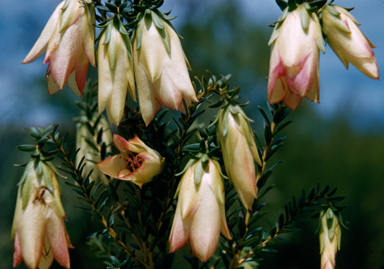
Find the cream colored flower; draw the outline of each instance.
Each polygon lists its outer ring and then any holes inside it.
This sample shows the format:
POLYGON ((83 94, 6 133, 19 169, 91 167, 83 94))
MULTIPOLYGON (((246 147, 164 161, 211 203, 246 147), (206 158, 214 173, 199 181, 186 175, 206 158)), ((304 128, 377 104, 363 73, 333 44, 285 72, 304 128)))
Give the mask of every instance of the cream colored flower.
POLYGON ((225 167, 229 179, 233 184, 245 208, 251 209, 254 200, 257 196, 256 168, 254 163, 255 161, 261 166, 261 161, 256 146, 253 133, 249 123, 243 111, 240 106, 230 106, 222 110, 219 117, 217 129, 217 135, 223 155, 225 167))
POLYGON ((154 177, 162 172, 164 164, 164 158, 156 151, 150 148, 136 136, 134 138, 127 141, 122 137, 115 134, 113 137, 113 141, 116 147, 121 153, 108 158, 98 164, 99 169, 106 174, 117 179, 130 181, 140 187, 145 183, 150 182, 154 177))
POLYGON ((374 57, 374 53, 372 48, 376 48, 365 36, 358 27, 358 23, 354 17, 344 8, 336 5, 325 5, 322 14, 322 23, 323 31, 327 38, 328 43, 348 70, 349 63, 353 64, 356 68, 369 77, 375 79, 379 79, 379 72, 377 63, 374 57))
POLYGON ((67 82, 74 93, 81 96, 85 85, 88 66, 88 61, 95 67, 94 48, 94 28, 95 18, 93 4, 89 6, 81 1, 77 0, 65 0, 59 4, 50 18, 39 38, 31 50, 22 63, 29 63, 37 59, 45 52, 46 53, 43 64, 49 63, 46 75, 48 82, 48 90, 49 94, 54 94, 63 88, 67 82))
POLYGON ((175 110, 182 109, 183 98, 187 101, 198 101, 188 73, 187 66, 188 64, 183 51, 177 34, 171 26, 169 22, 164 20, 152 10, 149 16, 147 13, 139 23, 133 35, 133 55, 135 75, 140 107, 142 116, 147 126, 150 123, 162 105, 175 110))
POLYGON ((341 231, 340 227, 339 222, 333 211, 329 208, 326 212, 322 211, 320 214, 321 219, 320 234, 319 238, 320 240, 321 267, 321 269, 335 269, 337 251, 340 250, 341 231))
POLYGON ((319 103, 319 50, 324 48, 322 33, 318 17, 315 13, 310 13, 306 8, 309 3, 304 3, 288 14, 282 22, 277 23, 274 30, 269 43, 272 47, 270 59, 270 65, 268 81, 268 97, 270 103, 276 103, 283 101, 290 109, 295 110, 300 103, 302 98, 305 97, 314 102, 319 103))
POLYGON ((97 53, 98 69, 99 87, 98 91, 99 109, 100 114, 106 106, 107 110, 107 115, 110 123, 118 126, 123 115, 126 101, 127 88, 128 88, 132 98, 136 102, 135 83, 133 69, 133 62, 131 56, 131 46, 128 34, 121 33, 114 25, 111 21, 102 35, 98 45, 97 53), (109 40, 106 40, 106 36, 109 36, 109 40))
POLYGON ((184 174, 179 184, 178 201, 171 232, 169 240, 170 252, 174 252, 184 246, 189 239, 192 249, 195 254, 200 260, 205 261, 209 259, 214 253, 219 242, 220 232, 228 238, 231 238, 226 222, 225 209, 224 187, 220 173, 218 164, 209 158, 208 165, 204 169, 201 159, 189 167, 184 174))
POLYGON ((14 238, 14 244, 13 267, 17 266, 23 259, 26 266, 31 269, 39 268, 44 269, 49 268, 54 258, 62 266, 66 268, 70 268, 70 260, 68 251, 68 247, 72 247, 64 225, 65 214, 60 199, 60 187, 55 173, 50 166, 40 161, 39 164, 42 175, 38 175, 37 168, 33 159, 26 167, 21 183, 19 188, 11 238, 14 238))

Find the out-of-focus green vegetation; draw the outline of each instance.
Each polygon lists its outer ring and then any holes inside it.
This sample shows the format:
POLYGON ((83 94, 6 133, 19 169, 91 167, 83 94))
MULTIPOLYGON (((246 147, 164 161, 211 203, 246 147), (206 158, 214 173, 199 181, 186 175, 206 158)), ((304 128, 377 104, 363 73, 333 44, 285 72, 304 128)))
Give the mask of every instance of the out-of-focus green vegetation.
MULTIPOLYGON (((345 203, 349 206, 342 212, 345 220, 350 221, 349 230, 343 230, 340 251, 337 256, 337 268, 384 268, 384 209, 382 211, 384 183, 384 131, 373 125, 363 132, 357 132, 345 123, 346 116, 349 112, 348 106, 331 120, 322 120, 311 108, 315 105, 304 99, 296 112, 290 114, 289 118, 295 120, 286 130, 287 138, 284 146, 274 159, 282 159, 283 163, 278 166, 268 184, 277 185, 265 198, 268 202, 266 208, 270 213, 266 216, 276 221, 278 207, 283 208, 285 203, 294 196, 298 196, 302 189, 308 190, 319 183, 323 186, 330 184, 334 187, 338 186, 338 194, 346 196, 345 203)), ((223 74, 232 73, 231 86, 242 86, 241 96, 244 101, 251 101, 244 111, 255 120, 253 127, 260 133, 262 123, 256 105, 265 106, 266 92, 266 77, 268 73, 269 51, 267 44, 271 29, 266 26, 260 26, 247 22, 238 11, 234 1, 228 1, 212 10, 204 10, 204 20, 197 22, 191 19, 185 21, 178 31, 184 37, 183 46, 193 69, 191 75, 202 76, 207 68, 214 74, 223 74)), ((0 142, 2 149, 0 156, 1 185, 0 190, 0 202, 2 206, 0 213, 0 268, 12 268, 13 241, 9 240, 17 189, 16 185, 22 173, 22 168, 11 167, 13 163, 23 163, 28 161, 28 153, 23 155, 15 149, 16 145, 30 143, 30 138, 23 128, 28 126, 20 126, 16 123, 12 126, 3 126, 0 135, 0 142)), ((313 234, 317 227, 317 221, 299 224, 303 231, 287 235, 289 242, 276 245, 278 254, 266 253, 259 268, 279 268, 296 269, 318 268, 320 263, 318 240, 318 234, 313 234)), ((63 203, 69 220, 66 224, 70 237, 75 249, 70 251, 73 268, 106 268, 102 260, 94 258, 95 250, 86 246, 85 237, 102 226, 92 221, 90 213, 74 208, 78 204, 77 195, 68 187, 63 184, 63 203)), ((73 104, 60 102, 60 97, 50 97, 47 96, 41 106, 51 102, 67 111, 70 119, 78 109, 73 104)), ((68 125, 69 119, 57 119, 57 122, 66 122, 60 128, 63 133, 70 132, 73 141, 75 133, 74 125, 68 125)), ((52 268, 60 268, 56 263, 52 268)), ((191 11, 191 16, 198 16, 191 11)), ((176 259, 182 259, 180 254, 176 259)), ((25 268, 23 264, 18 268, 25 268)))

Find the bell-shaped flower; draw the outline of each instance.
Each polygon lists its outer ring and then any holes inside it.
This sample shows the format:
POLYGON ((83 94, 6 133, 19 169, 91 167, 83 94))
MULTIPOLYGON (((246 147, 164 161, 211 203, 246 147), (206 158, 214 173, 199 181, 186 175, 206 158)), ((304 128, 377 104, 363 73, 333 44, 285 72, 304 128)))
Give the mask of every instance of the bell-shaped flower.
POLYGON ((216 128, 217 134, 223 156, 225 168, 229 179, 233 184, 245 208, 251 209, 254 199, 257 198, 257 188, 255 160, 260 166, 261 163, 260 157, 254 140, 254 136, 250 125, 249 120, 240 106, 229 105, 229 106, 221 110, 219 117, 217 129, 216 128))
POLYGON ((13 267, 17 266, 23 259, 26 266, 31 269, 39 268, 44 269, 49 268, 54 258, 62 267, 70 268, 70 261, 68 247, 72 247, 64 223, 65 215, 60 198, 60 187, 56 175, 51 166, 41 161, 36 164, 41 167, 35 167, 36 163, 33 159, 27 165, 19 187, 15 214, 13 224, 11 238, 14 238, 14 244, 13 267))
POLYGON ((320 23, 316 14, 306 9, 309 7, 308 2, 300 5, 291 12, 284 12, 282 16, 277 23, 271 37, 268 45, 272 45, 268 82, 268 97, 270 103, 276 103, 282 101, 294 111, 300 103, 302 98, 305 97, 314 102, 319 103, 319 49, 324 50, 324 46, 320 23))
POLYGON ((137 185, 141 188, 143 184, 149 182, 157 175, 161 173, 163 169, 164 159, 158 152, 150 148, 136 136, 134 138, 127 141, 122 137, 115 134, 113 137, 113 141, 116 147, 121 153, 108 158, 98 164, 99 169, 104 173, 114 178, 129 181, 137 185))
MULTIPOLYGON (((135 87, 135 83, 133 69, 133 63, 131 55, 131 44, 129 40, 129 36, 124 27, 120 27, 121 31, 125 31, 125 33, 120 32, 119 30, 111 20, 110 22, 103 32, 100 40, 98 44, 97 55, 99 87, 98 93, 99 107, 99 114, 107 107, 107 115, 110 123, 118 126, 123 115, 126 102, 127 89, 129 89, 132 99, 136 102, 135 87)), ((120 23, 117 18, 116 20, 120 23)))
POLYGON ((231 237, 226 223, 225 210, 224 186, 222 180, 219 169, 219 164, 211 159, 206 158, 206 166, 202 160, 196 161, 187 168, 179 184, 178 195, 178 201, 171 231, 169 240, 170 252, 174 252, 182 247, 189 241, 191 247, 196 256, 203 261, 208 260, 214 253, 217 247, 220 236, 220 232, 226 237, 230 239, 231 237))
MULTIPOLYGON (((59 4, 50 18, 39 38, 31 50, 22 63, 29 63, 37 59, 45 52, 46 53, 43 64, 49 63, 46 75, 48 82, 48 90, 49 94, 53 94, 61 90, 68 83, 73 92, 81 96, 85 85, 88 66, 89 61, 95 67, 94 48, 94 29, 95 17, 93 4, 90 5, 77 0, 65 0, 59 4)), ((88 0, 84 2, 92 2, 88 0)))
POLYGON ((333 211, 329 208, 326 212, 322 211, 320 214, 320 233, 319 237, 320 241, 321 266, 321 269, 335 269, 337 251, 340 250, 341 231, 338 219, 335 215, 333 211))
POLYGON ((173 27, 168 20, 164 19, 165 15, 159 12, 152 11, 146 13, 139 23, 132 38, 133 46, 133 55, 135 76, 141 112, 144 122, 148 125, 152 120, 162 105, 175 110, 183 109, 182 104, 184 98, 188 104, 191 100, 196 102, 198 101, 187 70, 188 63, 183 51, 179 38, 173 27))
MULTIPOLYGON (((76 156, 76 163, 78 166, 84 156, 86 164, 84 168, 82 173, 83 177, 87 176, 90 171, 93 170, 93 172, 90 177, 90 181, 99 180, 105 184, 108 184, 108 180, 104 173, 103 173, 98 169, 97 165, 101 160, 100 156, 100 152, 101 148, 97 150, 89 144, 98 145, 105 143, 106 147, 106 153, 111 151, 112 138, 112 134, 110 128, 106 119, 102 116, 95 127, 93 121, 87 121, 85 115, 81 115, 79 121, 76 125, 76 147, 80 149, 76 156), (102 132, 100 142, 98 139, 99 132, 102 132), (93 135, 90 129, 91 127, 94 131, 93 135)), ((97 116, 97 111, 95 116, 97 116)))
POLYGON ((358 26, 357 20, 344 8, 336 5, 325 5, 322 12, 322 28, 328 43, 348 70, 349 63, 353 64, 356 68, 369 77, 375 79, 379 79, 379 72, 377 63, 374 57, 374 53, 372 49, 376 47, 367 39, 358 26))

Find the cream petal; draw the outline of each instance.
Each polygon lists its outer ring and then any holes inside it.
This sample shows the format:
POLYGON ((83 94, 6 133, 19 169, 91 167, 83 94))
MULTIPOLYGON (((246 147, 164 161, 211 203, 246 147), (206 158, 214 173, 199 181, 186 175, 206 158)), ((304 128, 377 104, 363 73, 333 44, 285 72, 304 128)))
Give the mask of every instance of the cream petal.
MULTIPOLYGON (((78 87, 76 80, 76 71, 73 71, 70 75, 68 79, 68 85, 71 89, 76 95, 80 96, 82 95, 82 91, 80 91, 80 89, 78 87)), ((84 82, 85 84, 85 81, 84 82)))
POLYGON ((192 218, 183 219, 181 215, 180 208, 178 204, 175 213, 173 222, 170 234, 169 241, 170 252, 174 252, 181 248, 187 243, 190 231, 190 227, 192 219, 192 218))
POLYGON ((179 184, 181 184, 179 194, 179 198, 178 205, 180 208, 181 217, 184 219, 188 218, 192 214, 194 213, 199 206, 202 198, 202 192, 199 192, 200 186, 194 183, 194 179, 195 163, 185 172, 179 184))
POLYGON ((70 268, 70 261, 68 249, 67 244, 67 238, 66 231, 63 220, 57 216, 54 212, 51 212, 48 218, 47 225, 47 237, 52 251, 56 261, 62 266, 68 269, 70 268))
POLYGON ((111 94, 112 90, 113 90, 112 75, 109 68, 108 49, 108 44, 103 45, 105 39, 105 35, 103 35, 98 43, 97 55, 98 71, 98 100, 99 114, 103 111, 107 104, 111 94))
POLYGON ((41 258, 39 264, 39 269, 49 269, 53 261, 54 257, 53 253, 49 244, 48 238, 49 237, 45 236, 45 241, 43 249, 41 258))
POLYGON ((106 159, 100 163, 98 165, 99 169, 104 173, 112 177, 117 178, 119 171, 122 171, 120 170, 125 169, 125 162, 123 154, 118 154, 116 155, 115 155, 106 159))
POLYGON ((286 95, 283 100, 284 102, 288 107, 294 111, 298 106, 300 103, 302 99, 302 97, 301 96, 297 94, 292 91, 288 91, 286 95))
POLYGON ((83 50, 79 53, 75 67, 75 71, 76 88, 72 89, 73 88, 69 85, 74 93, 80 96, 84 93, 83 92, 85 86, 87 74, 88 66, 88 60, 83 50))
POLYGON ((156 90, 156 98, 161 101, 161 103, 165 105, 167 107, 175 110, 179 110, 179 108, 182 104, 183 97, 182 93, 178 90, 176 86, 173 82, 173 80, 167 70, 163 70, 163 72, 161 76, 158 80, 154 82, 154 87, 156 90))
POLYGON ((48 85, 48 91, 49 95, 51 95, 61 90, 55 82, 54 79, 50 73, 48 76, 47 87, 48 85))
POLYGON ((209 177, 210 176, 204 173, 201 185, 201 190, 203 193, 203 198, 200 205, 193 215, 192 214, 193 219, 190 228, 190 240, 192 249, 196 256, 202 261, 207 261, 214 253, 217 247, 220 235, 220 231, 221 219, 219 206, 215 196, 207 184, 205 177, 209 177))
POLYGON ((16 232, 14 239, 14 245, 13 262, 13 267, 15 267, 20 264, 23 259, 22 254, 22 248, 19 236, 16 232))
POLYGON ((45 217, 46 211, 44 205, 40 203, 36 204, 31 201, 26 208, 20 221, 18 224, 16 232, 19 234, 21 243, 22 249, 21 249, 24 262, 28 268, 37 268, 41 257, 43 248, 46 229, 45 217))
POLYGON ((56 8, 48 21, 41 34, 34 46, 33 46, 31 50, 23 61, 23 64, 32 62, 33 61, 40 57, 44 53, 47 46, 47 44, 51 37, 56 32, 58 32, 59 24, 59 19, 61 11, 61 9, 64 3, 64 1, 62 1, 56 8))
POLYGON ((130 146, 127 140, 120 136, 116 134, 114 134, 113 137, 113 141, 116 148, 121 152, 125 152, 129 147, 130 146))
POLYGON ((137 59, 142 65, 147 74, 150 81, 153 82, 157 80, 160 76, 163 70, 163 66, 164 60, 167 56, 167 52, 163 44, 161 37, 156 28, 154 24, 149 20, 143 18, 140 23, 146 23, 142 29, 141 46, 138 51, 134 45, 134 49, 137 53, 138 58, 137 59))

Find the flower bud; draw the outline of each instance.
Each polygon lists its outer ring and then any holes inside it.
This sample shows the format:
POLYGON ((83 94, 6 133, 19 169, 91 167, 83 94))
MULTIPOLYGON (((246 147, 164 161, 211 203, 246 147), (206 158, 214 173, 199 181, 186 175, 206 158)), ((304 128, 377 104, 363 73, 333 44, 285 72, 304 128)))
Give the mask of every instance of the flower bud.
POLYGON ((254 139, 254 136, 247 117, 239 105, 234 106, 230 105, 226 108, 221 110, 218 122, 217 131, 217 136, 219 141, 223 156, 225 168, 229 179, 233 184, 245 208, 250 209, 252 206, 254 198, 257 198, 256 168, 254 163, 255 161, 261 166, 261 162, 254 139))
POLYGON ((320 237, 319 235, 320 243, 321 265, 321 269, 335 269, 337 251, 340 250, 341 231, 338 219, 332 210, 329 207, 326 212, 322 211, 320 214, 320 237))
POLYGON ((379 72, 372 48, 376 48, 364 35, 359 28, 357 20, 344 8, 336 5, 325 5, 322 14, 322 29, 327 38, 328 43, 348 70, 349 63, 353 64, 356 68, 369 77, 375 79, 379 79, 379 72))
POLYGON ((300 103, 302 98, 305 97, 314 102, 319 103, 319 49, 322 49, 325 53, 320 23, 316 14, 306 9, 309 7, 308 3, 303 3, 291 12, 284 12, 283 16, 276 25, 268 45, 272 45, 268 83, 268 97, 270 103, 277 103, 282 101, 294 111, 300 103), (287 14, 285 18, 284 14, 287 14))
POLYGON ((174 252, 184 246, 189 239, 191 247, 196 256, 202 261, 208 260, 214 253, 217 247, 220 236, 220 232, 226 237, 230 239, 231 237, 227 226, 225 214, 225 208, 224 187, 220 173, 220 168, 219 164, 212 160, 207 158, 207 162, 202 161, 203 157, 189 166, 185 172, 179 184, 178 195, 178 201, 171 231, 169 240, 170 252, 174 252))
POLYGON ((133 53, 134 67, 139 101, 141 112, 144 122, 148 125, 162 105, 175 110, 182 109, 183 98, 187 101, 198 101, 188 73, 187 66, 189 65, 182 49, 180 41, 170 22, 157 14, 159 12, 151 11, 149 14, 146 13, 139 23, 132 38, 133 42, 133 53))
MULTIPOLYGON (((109 23, 98 44, 97 55, 98 66, 99 88, 98 94, 99 100, 99 112, 100 114, 106 106, 109 122, 118 126, 123 115, 126 101, 127 88, 129 89, 132 99, 136 101, 135 88, 135 83, 133 71, 133 63, 131 55, 131 45, 128 33, 121 33, 114 25, 114 23, 109 23)), ((120 27, 120 29, 124 29, 124 27, 120 27)))
POLYGON ((45 58, 43 64, 49 63, 46 75, 48 82, 48 90, 49 94, 53 94, 63 89, 67 82, 74 93, 81 96, 85 85, 88 66, 88 61, 95 67, 94 48, 94 29, 95 17, 93 4, 89 5, 77 0, 64 0, 57 7, 47 23, 43 31, 33 47, 22 63, 29 63, 37 59, 46 51, 45 58))
POLYGON ((87 140, 93 141, 94 145, 105 143, 107 152, 111 151, 112 138, 112 134, 109 126, 105 118, 102 116, 98 123, 96 127, 92 126, 90 127, 95 129, 95 132, 93 136, 86 124, 94 124, 91 122, 81 121, 77 123, 76 128, 76 146, 80 149, 76 156, 76 164, 78 165, 83 157, 84 155, 86 164, 83 170, 83 177, 87 176, 90 171, 93 170, 93 172, 90 177, 90 181, 99 180, 105 184, 108 184, 108 180, 104 173, 101 172, 96 165, 101 161, 100 156, 100 152, 96 150, 87 143, 87 140), (97 136, 100 131, 102 131, 101 139, 100 143, 97 143, 97 136))
POLYGON ((26 266, 31 269, 40 268, 49 268, 54 258, 62 266, 66 268, 70 268, 70 260, 68 251, 68 247, 72 247, 64 223, 65 215, 60 198, 61 193, 60 188, 53 166, 48 162, 31 160, 27 165, 21 180, 18 194, 15 214, 13 223, 11 239, 14 238, 14 257, 13 267, 17 266, 23 259, 26 266))
POLYGON ((108 158, 98 164, 99 169, 104 173, 114 178, 130 181, 141 188, 143 184, 151 181, 154 177, 162 172, 164 164, 164 158, 156 151, 150 148, 136 136, 134 138, 127 141, 122 137, 115 134, 113 137, 113 141, 116 147, 121 153, 108 158))

